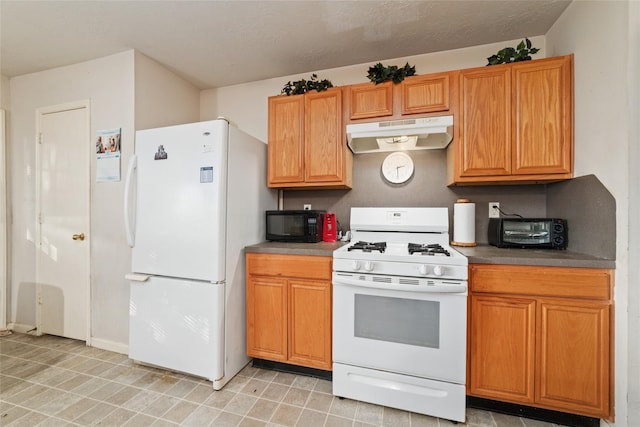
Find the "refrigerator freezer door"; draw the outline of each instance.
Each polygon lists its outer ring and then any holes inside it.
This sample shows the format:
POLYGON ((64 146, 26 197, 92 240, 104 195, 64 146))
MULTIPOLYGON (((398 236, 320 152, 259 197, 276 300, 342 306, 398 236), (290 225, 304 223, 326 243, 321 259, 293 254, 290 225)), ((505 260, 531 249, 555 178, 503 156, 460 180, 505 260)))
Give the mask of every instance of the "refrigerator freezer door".
POLYGON ((130 296, 129 357, 134 360, 206 378, 212 381, 223 376, 224 348, 224 284, 214 284, 203 282, 152 276, 145 279, 127 275, 131 279, 130 296))
POLYGON ((138 131, 136 135, 136 146, 137 166, 134 178, 135 204, 132 268, 134 272, 215 282, 225 280, 225 249, 228 128, 228 122, 221 120, 138 131))

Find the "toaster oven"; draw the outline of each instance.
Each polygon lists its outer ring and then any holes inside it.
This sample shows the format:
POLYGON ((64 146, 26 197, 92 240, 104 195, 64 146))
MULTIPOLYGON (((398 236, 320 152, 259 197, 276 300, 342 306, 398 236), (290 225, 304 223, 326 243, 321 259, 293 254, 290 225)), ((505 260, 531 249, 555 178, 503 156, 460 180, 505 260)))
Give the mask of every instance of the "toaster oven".
POLYGON ((516 248, 559 249, 566 249, 568 244, 568 228, 566 219, 552 218, 490 218, 488 229, 488 241, 491 245, 503 248, 511 247, 516 248))

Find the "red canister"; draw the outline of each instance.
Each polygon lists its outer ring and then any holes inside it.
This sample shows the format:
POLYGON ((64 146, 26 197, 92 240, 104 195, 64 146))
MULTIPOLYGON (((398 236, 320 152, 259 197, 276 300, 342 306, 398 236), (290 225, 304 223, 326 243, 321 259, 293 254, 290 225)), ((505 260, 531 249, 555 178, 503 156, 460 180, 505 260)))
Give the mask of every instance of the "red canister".
POLYGON ((336 218, 335 213, 325 213, 323 221, 323 241, 328 242, 335 242, 337 239, 337 229, 336 218))

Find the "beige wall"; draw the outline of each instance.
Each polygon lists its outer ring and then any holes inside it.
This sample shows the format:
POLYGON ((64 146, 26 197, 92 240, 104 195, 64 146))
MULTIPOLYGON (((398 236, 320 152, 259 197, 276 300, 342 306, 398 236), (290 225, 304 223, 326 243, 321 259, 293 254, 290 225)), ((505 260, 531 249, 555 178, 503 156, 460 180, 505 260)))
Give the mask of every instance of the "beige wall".
POLYGON ((199 120, 199 91, 155 62, 133 51, 123 53, 70 66, 17 77, 10 79, 12 121, 10 182, 14 222, 11 228, 12 238, 11 321, 26 325, 35 325, 35 301, 34 286, 35 254, 33 246, 33 235, 35 231, 35 184, 33 171, 35 166, 35 110, 40 107, 55 105, 82 99, 91 99, 91 136, 100 129, 122 128, 122 178, 120 182, 95 182, 95 156, 91 156, 91 229, 90 233, 91 243, 92 343, 97 346, 126 353, 128 340, 129 286, 124 277, 130 270, 131 251, 126 242, 123 221, 124 176, 128 162, 134 151, 134 131, 140 127, 168 125, 199 120))
MULTIPOLYGON (((75 65, 17 77, 10 79, 12 127, 10 142, 11 160, 10 183, 13 217, 12 232, 11 321, 19 324, 35 325, 35 252, 34 245, 35 223, 35 110, 41 107, 57 105, 90 98, 91 136, 99 129, 122 128, 122 154, 133 152, 134 108, 133 51, 75 65)), ((121 200, 122 183, 95 183, 95 155, 86 160, 91 162, 91 225, 90 236, 92 257, 91 264, 93 336, 116 342, 125 342, 128 335, 128 288, 123 278, 130 264, 126 243, 122 231, 121 211, 115 201, 121 200), (109 263, 99 262, 95 254, 110 253, 109 263)))
MULTIPOLYGON (((629 267, 628 284, 629 288, 628 331, 629 341, 628 345, 629 351, 628 378, 640 379, 640 313, 640 262, 640 228, 640 224, 637 220, 640 216, 640 160, 640 97, 640 52, 638 48, 640 44, 640 2, 633 1, 629 6, 629 41, 627 46, 629 54, 629 63, 627 75, 629 99, 628 123, 630 124, 629 133, 630 150, 629 155, 629 227, 629 267)), ((629 382, 628 393, 628 415, 629 425, 640 424, 640 381, 629 382)))
POLYGON ((200 90, 165 68, 157 62, 136 51, 135 56, 135 130, 195 122, 199 120, 199 106, 200 90))
POLYGON ((7 278, 8 253, 7 246, 7 226, 6 203, 6 136, 8 131, 9 111, 10 101, 9 80, 6 76, 0 75, 0 108, 3 112, 0 116, 0 153, 0 305, 0 317, 0 329, 6 328, 7 324, 7 278))
POLYGON ((5 76, 0 74, 0 108, 8 110, 10 106, 10 100, 9 79, 5 76))
MULTIPOLYGON (((639 298, 630 298, 629 246, 638 245, 639 234, 629 234, 631 203, 635 204, 637 213, 638 196, 636 191, 633 201, 630 197, 630 183, 637 182, 631 179, 631 170, 639 168, 637 152, 637 133, 634 144, 631 139, 630 86, 635 83, 637 92, 637 56, 638 42, 630 40, 630 35, 637 32, 640 24, 637 19, 629 19, 630 2, 594 2, 578 1, 571 4, 547 34, 547 47, 550 55, 575 54, 575 175, 595 174, 616 199, 616 277, 614 293, 615 305, 615 365, 616 425, 640 425, 637 393, 635 399, 636 410, 632 413, 627 409, 635 404, 628 401, 630 386, 638 390, 638 362, 640 358, 638 347, 637 318, 634 324, 634 333, 628 332, 632 320, 628 312, 637 313, 640 302, 639 298), (635 55, 635 70, 630 68, 631 55, 635 55), (631 375, 631 363, 635 364, 635 376, 631 375), (631 156, 632 146, 636 151, 636 156, 631 156)), ((636 276, 637 278, 637 262, 633 262, 636 276)))
MULTIPOLYGON (((200 103, 200 120, 208 120, 219 116, 223 116, 235 123, 239 128, 263 141, 267 141, 267 97, 278 95, 287 82, 302 79, 309 79, 312 72, 303 74, 286 76, 255 82, 202 91, 200 103)), ((422 74, 481 66, 486 66, 487 58, 503 47, 516 45, 521 40, 516 40, 442 52, 391 59, 379 59, 385 65, 396 65, 401 66, 408 62, 416 67, 416 74, 422 74)), ((368 68, 376 63, 375 62, 345 67, 316 71, 319 79, 328 79, 336 86, 366 82, 368 68)), ((544 36, 529 37, 534 46, 542 49, 535 57, 545 57, 544 36)))

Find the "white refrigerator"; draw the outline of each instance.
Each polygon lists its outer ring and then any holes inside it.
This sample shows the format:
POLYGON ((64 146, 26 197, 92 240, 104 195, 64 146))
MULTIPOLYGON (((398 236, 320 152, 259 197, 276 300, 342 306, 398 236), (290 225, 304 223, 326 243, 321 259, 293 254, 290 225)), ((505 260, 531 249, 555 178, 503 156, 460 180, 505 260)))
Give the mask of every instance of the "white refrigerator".
POLYGON ((265 240, 265 210, 277 208, 276 193, 267 188, 267 148, 265 144, 232 126, 224 119, 136 131, 135 153, 128 166, 125 185, 125 227, 128 241, 132 249, 132 272, 125 277, 130 281, 129 326, 129 357, 136 361, 202 377, 212 381, 214 389, 221 389, 249 360, 246 354, 245 268, 243 247, 265 240))

